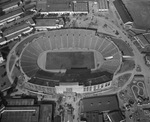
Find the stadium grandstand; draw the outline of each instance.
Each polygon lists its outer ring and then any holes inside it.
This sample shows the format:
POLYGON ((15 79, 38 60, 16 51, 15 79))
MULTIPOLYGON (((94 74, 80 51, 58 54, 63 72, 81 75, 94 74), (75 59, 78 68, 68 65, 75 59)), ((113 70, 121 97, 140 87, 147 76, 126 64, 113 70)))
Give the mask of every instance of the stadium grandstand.
MULTIPOLYGON (((118 71, 121 64, 121 54, 119 49, 111 39, 106 39, 106 38, 95 35, 96 31, 95 30, 79 29, 57 29, 59 30, 54 30, 36 33, 26 38, 18 44, 15 48, 15 54, 20 57, 19 68, 15 66, 13 67, 13 64, 15 61, 15 56, 9 56, 8 62, 8 72, 13 71, 12 67, 13 68, 22 76, 24 75, 27 81, 25 85, 26 88, 34 92, 40 91, 43 93, 50 94, 58 92, 62 92, 61 88, 62 88, 63 84, 68 84, 68 85, 73 83, 77 84, 79 88, 81 88, 80 92, 84 93, 89 92, 94 92, 98 90, 102 90, 107 89, 111 87, 111 81, 113 77, 114 73, 118 71)), ((16 76, 19 77, 19 75, 16 76)))
POLYGON ((149 80, 148 75, 148 67, 150 67, 150 54, 144 51, 150 49, 150 35, 148 30, 142 31, 137 29, 137 32, 132 29, 133 19, 123 3, 123 0, 0 0, 0 122, 80 122, 121 122, 128 121, 128 119, 124 119, 124 115, 134 119, 134 118, 137 113, 143 110, 136 107, 142 107, 142 99, 144 104, 149 102, 149 98, 146 90, 142 89, 144 85, 144 82, 149 80), (144 98, 141 98, 135 93, 137 89, 133 90, 131 86, 139 80, 143 83, 141 87, 142 91, 138 90, 139 94, 144 98), (142 74, 142 79, 138 78, 134 78, 134 75, 143 73, 146 72, 146 75, 142 74), (132 111, 134 106, 137 111, 132 111), (139 52, 136 48, 137 48, 141 51, 139 52))
POLYGON ((112 39, 112 40, 119 48, 122 53, 123 56, 132 56, 130 57, 134 56, 133 50, 132 49, 129 44, 128 44, 122 40, 121 39, 113 38, 112 39))
POLYGON ((92 0, 84 0, 86 1, 81 0, 73 1, 74 0, 69 1, 63 0, 64 1, 54 0, 47 0, 49 1, 45 0, 38 0, 37 3, 37 8, 38 12, 40 10, 41 13, 88 13, 89 11, 89 2, 93 2, 97 4, 98 4, 98 10, 101 11, 108 11, 109 7, 108 2, 107 0, 96 0, 98 1, 92 0))

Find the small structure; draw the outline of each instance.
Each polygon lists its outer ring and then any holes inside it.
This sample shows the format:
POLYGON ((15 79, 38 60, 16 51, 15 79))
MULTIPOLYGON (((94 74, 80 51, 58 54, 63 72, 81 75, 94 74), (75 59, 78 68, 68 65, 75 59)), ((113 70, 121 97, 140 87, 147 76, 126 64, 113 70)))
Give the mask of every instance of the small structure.
POLYGON ((144 56, 145 62, 146 65, 150 67, 150 56, 149 55, 145 55, 147 56, 144 56))
POLYGON ((147 47, 145 46, 150 45, 150 43, 147 39, 143 34, 140 34, 135 37, 136 39, 136 41, 137 39, 139 43, 144 47, 147 47))

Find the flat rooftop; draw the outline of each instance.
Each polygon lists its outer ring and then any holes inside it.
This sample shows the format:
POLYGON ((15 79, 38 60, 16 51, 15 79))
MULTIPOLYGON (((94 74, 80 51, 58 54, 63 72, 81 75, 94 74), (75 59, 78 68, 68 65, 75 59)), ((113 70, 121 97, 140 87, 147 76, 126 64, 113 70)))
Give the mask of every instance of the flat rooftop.
POLYGON ((118 110, 119 108, 118 100, 116 95, 108 95, 106 96, 99 96, 95 97, 83 98, 81 101, 81 113, 91 112, 96 111, 100 113, 104 111, 109 111, 118 110))
POLYGON ((112 3, 114 3, 114 5, 116 8, 124 24, 128 22, 133 22, 133 20, 130 14, 122 1, 123 0, 116 0, 112 3))
POLYGON ((67 11, 82 12, 88 12, 88 2, 90 1, 97 2, 98 4, 99 9, 105 10, 108 9, 108 4, 107 0, 75 0, 77 1, 73 0, 39 0, 37 3, 37 10, 41 10, 41 12, 60 12, 64 11, 63 12, 67 11))
POLYGON ((39 108, 38 106, 36 107, 6 107, 1 114, 1 122, 38 122, 39 116, 39 108))

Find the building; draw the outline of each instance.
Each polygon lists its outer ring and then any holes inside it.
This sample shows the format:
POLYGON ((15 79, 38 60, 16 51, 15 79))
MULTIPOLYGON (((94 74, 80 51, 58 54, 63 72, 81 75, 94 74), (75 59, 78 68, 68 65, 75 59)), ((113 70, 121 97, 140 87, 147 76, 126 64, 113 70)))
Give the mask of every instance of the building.
POLYGON ((48 121, 51 122, 51 121, 53 117, 51 116, 53 115, 52 111, 53 113, 52 109, 52 105, 50 104, 47 105, 43 104, 41 105, 40 106, 40 117, 39 122, 44 122, 48 121))
POLYGON ((136 41, 137 39, 139 43, 144 47, 147 47, 145 46, 150 45, 150 43, 147 39, 143 34, 140 34, 135 37, 136 39, 136 41))
POLYGON ((4 42, 5 40, 5 38, 1 37, 0 38, 0 43, 4 42))
POLYGON ((68 1, 69 0, 60 0, 62 1, 58 0, 38 0, 37 3, 37 10, 40 11, 42 12, 40 13, 88 13, 89 11, 89 2, 94 2, 98 4, 98 10, 101 11, 108 11, 109 7, 108 1, 106 0, 75 0, 77 1, 72 0, 68 1))
POLYGON ((109 0, 97 0, 98 4, 99 11, 103 12, 107 12, 109 9, 109 0))
POLYGON ((88 13, 89 9, 88 8, 88 2, 73 2, 73 11, 75 12, 84 13, 88 13))
POLYGON ((7 105, 12 106, 22 106, 20 105, 25 106, 30 106, 34 105, 35 100, 30 98, 26 99, 28 98, 24 99, 16 98, 11 99, 13 98, 7 98, 6 101, 7 101, 7 105))
POLYGON ((35 28, 39 30, 43 30, 55 28, 60 28, 64 26, 64 22, 62 18, 38 18, 34 21, 36 21, 35 28))
POLYGON ((116 95, 111 95, 107 96, 98 96, 94 97, 84 98, 80 101, 81 103, 81 113, 93 112, 96 111, 100 113, 104 112, 105 111, 110 111, 119 110, 119 106, 118 102, 117 97, 116 95))
POLYGON ((6 22, 11 20, 11 21, 17 18, 19 18, 19 14, 20 16, 23 12, 23 10, 22 9, 18 9, 16 10, 15 10, 2 16, 0 16, 0 25, 2 25, 6 23, 6 22))
POLYGON ((109 113, 108 112, 108 117, 111 121, 112 122, 122 122, 120 121, 124 120, 124 118, 121 113, 120 111, 114 111, 109 113))
POLYGON ((93 112, 89 112, 85 114, 84 114, 82 118, 81 117, 80 122, 104 122, 104 119, 103 114, 100 114, 96 112, 91 113, 93 112))
POLYGON ((0 3, 0 5, 2 5, 6 3, 10 2, 10 0, 1 0, 0 3))
POLYGON ((117 0, 113 1, 113 3, 121 19, 125 25, 128 24, 134 23, 133 22, 133 20, 130 14, 122 1, 123 0, 117 0))
POLYGON ((8 20, 7 23, 5 23, 2 27, 1 25, 0 29, 4 28, 8 28, 18 24, 26 21, 30 23, 28 24, 35 25, 34 21, 33 21, 32 17, 36 15, 36 13, 30 12, 24 12, 24 13, 20 15, 18 19, 14 19, 14 20, 9 22, 8 20))
POLYGON ((33 3, 25 4, 23 7, 25 11, 31 10, 34 10, 36 7, 36 2, 31 2, 33 3))
POLYGON ((21 0, 12 0, 8 2, 9 3, 4 4, 1 6, 2 10, 6 12, 13 9, 18 7, 21 2, 19 1, 21 0))
POLYGON ((150 44, 150 33, 144 33, 143 36, 145 37, 149 44, 150 44))
POLYGON ((121 113, 119 109, 119 107, 118 100, 116 95, 109 95, 105 96, 100 96, 85 98, 81 99, 80 103, 81 121, 86 120, 86 122, 103 122, 104 120, 103 112, 107 112, 108 114, 108 120, 109 118, 111 122, 119 122, 124 119, 123 118, 121 113))
POLYGON ((53 103, 48 102, 44 103, 45 102, 36 104, 36 103, 34 102, 38 100, 33 98, 29 97, 31 98, 6 98, 4 99, 8 102, 7 103, 0 112, 1 116, 0 121, 3 122, 35 122, 52 122, 52 119, 54 119, 53 114, 54 116, 53 112, 54 108, 53 103))
POLYGON ((140 34, 133 37, 135 38, 135 39, 139 44, 142 48, 146 48, 145 47, 150 45, 150 43, 147 37, 142 34, 140 34))
POLYGON ((1 122, 14 122, 18 121, 25 122, 40 122, 38 121, 39 113, 39 107, 37 106, 23 107, 24 106, 20 107, 5 107, 5 108, 1 113, 1 122))
POLYGON ((145 62, 146 65, 150 67, 150 56, 149 55, 145 55, 147 56, 144 56, 145 62))
POLYGON ((22 33, 27 31, 31 29, 30 28, 28 24, 24 22, 23 22, 19 24, 18 24, 6 29, 7 30, 3 31, 3 35, 6 39, 7 37, 7 40, 10 40, 15 38, 16 37, 17 37, 22 34, 22 33))

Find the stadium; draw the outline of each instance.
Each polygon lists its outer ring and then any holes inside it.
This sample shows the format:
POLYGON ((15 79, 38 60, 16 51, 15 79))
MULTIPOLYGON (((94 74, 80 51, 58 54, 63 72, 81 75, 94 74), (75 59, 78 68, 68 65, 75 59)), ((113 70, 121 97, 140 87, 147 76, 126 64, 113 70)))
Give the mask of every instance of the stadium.
POLYGON ((95 30, 81 29, 56 29, 58 30, 44 31, 33 34, 26 38, 21 41, 12 49, 7 62, 7 71, 10 77, 9 77, 11 81, 14 81, 15 77, 19 78, 24 81, 20 81, 28 89, 35 92, 40 91, 45 93, 50 92, 55 93, 59 92, 59 86, 64 83, 69 85, 70 84, 77 84, 79 87, 76 92, 84 93, 87 92, 92 92, 103 89, 111 86, 111 80, 113 79, 113 75, 119 70, 122 60, 122 55, 117 45, 109 38, 104 35, 98 35, 95 30), (16 75, 16 71, 21 73, 16 75), (44 87, 48 90, 43 90, 44 87))
POLYGON ((149 105, 150 81, 149 63, 150 57, 150 32, 148 28, 149 24, 144 21, 147 17, 147 2, 134 0, 133 1, 127 0, 62 0, 1 0, 0 3, 0 122, 14 122, 18 121, 23 122, 125 122, 123 121, 131 122, 135 121, 148 122, 150 119, 150 109, 149 105), (146 24, 146 28, 142 29, 146 24), (146 16, 140 16, 144 14, 146 16))

